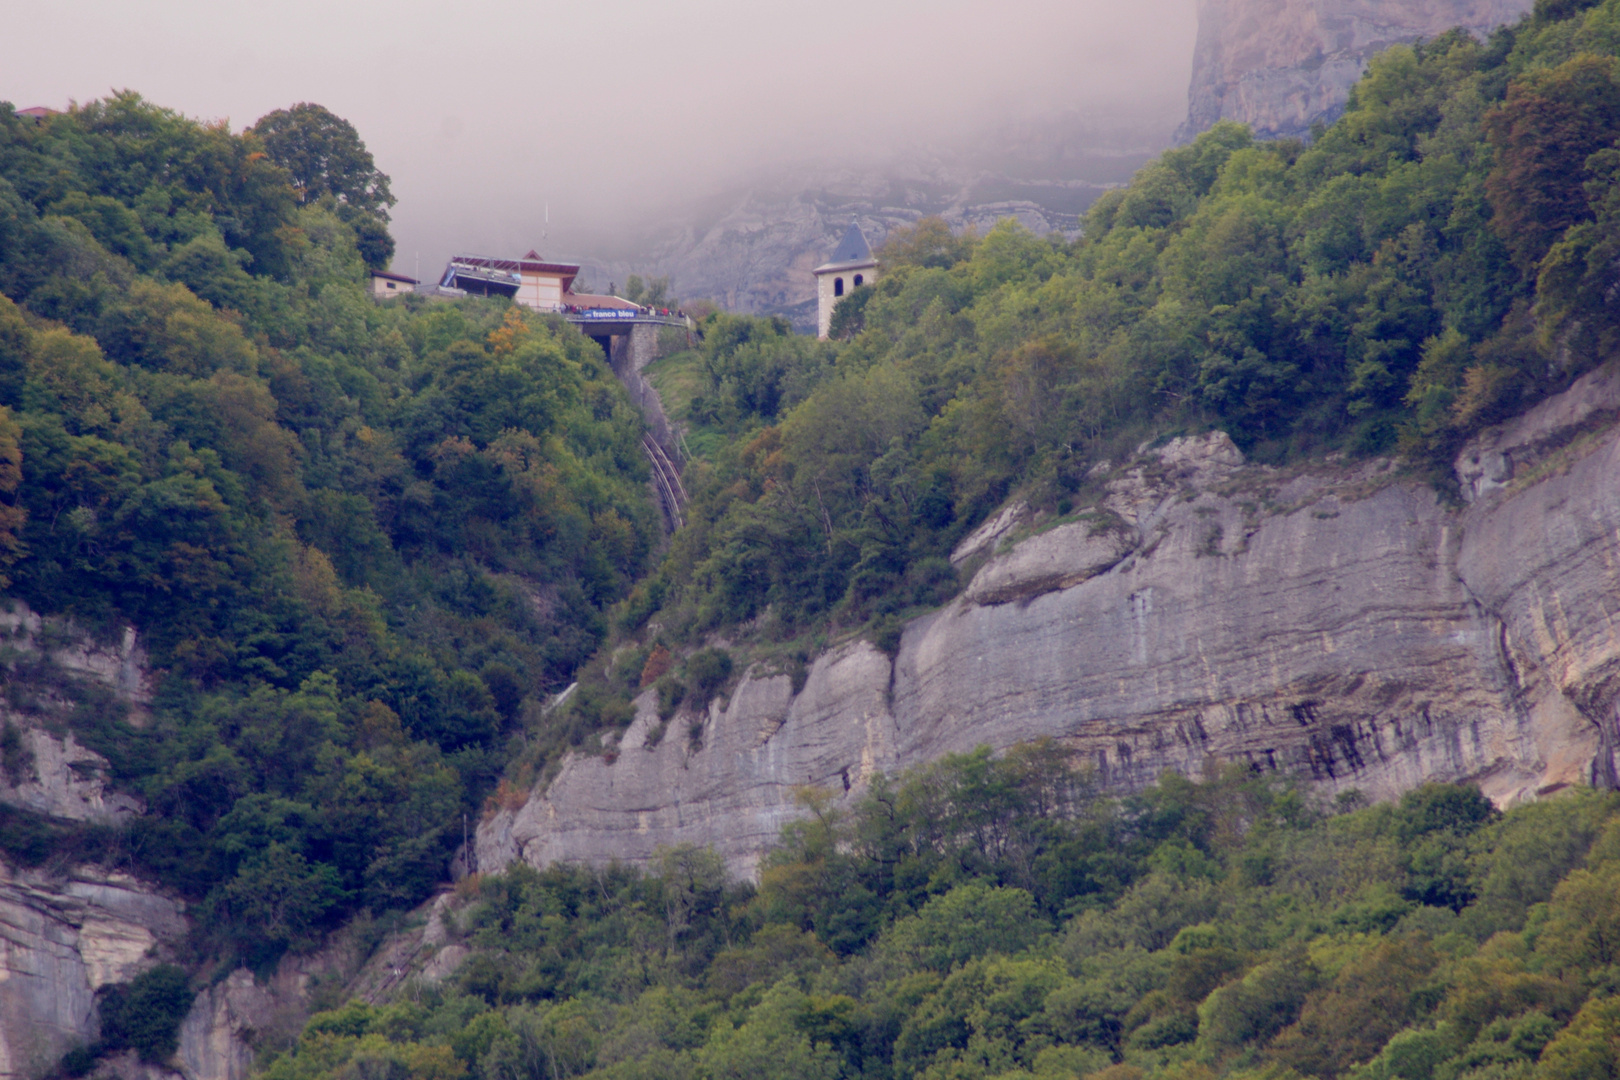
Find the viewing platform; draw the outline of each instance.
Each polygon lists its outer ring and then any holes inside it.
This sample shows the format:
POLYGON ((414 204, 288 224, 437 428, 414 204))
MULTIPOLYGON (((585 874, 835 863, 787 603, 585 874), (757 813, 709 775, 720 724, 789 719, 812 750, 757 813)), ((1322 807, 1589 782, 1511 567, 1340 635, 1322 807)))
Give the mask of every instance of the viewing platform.
MULTIPOLYGON (((621 324, 627 327, 638 325, 678 326, 690 330, 695 328, 695 322, 679 310, 647 308, 591 307, 569 304, 555 305, 551 310, 563 316, 566 320, 579 326, 599 328, 610 325, 621 324)), ((620 330, 597 331, 600 332, 617 333, 626 332, 620 330)))

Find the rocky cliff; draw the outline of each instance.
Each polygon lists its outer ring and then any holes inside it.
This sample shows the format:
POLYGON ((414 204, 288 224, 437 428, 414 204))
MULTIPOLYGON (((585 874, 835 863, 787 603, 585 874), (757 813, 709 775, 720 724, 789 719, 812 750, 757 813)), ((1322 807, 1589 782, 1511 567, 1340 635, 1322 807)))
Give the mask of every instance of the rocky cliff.
POLYGON ((1242 121, 1267 136, 1304 134, 1315 120, 1329 120, 1341 110, 1350 89, 1374 54, 1393 44, 1431 37, 1459 25, 1482 37, 1501 24, 1515 20, 1533 6, 1529 0, 1201 0, 1198 33, 1189 98, 1189 117, 1177 136, 1185 141, 1223 119, 1242 121))
POLYGON ((105 985, 127 981, 158 960, 165 946, 181 938, 186 928, 180 905, 129 876, 82 868, 61 875, 15 870, 0 864, 0 1077, 36 1077, 50 1072, 65 1051, 93 1040, 98 1032, 94 994, 105 985))
MULTIPOLYGON (((106 985, 124 982, 165 958, 188 929, 181 903, 156 888, 125 874, 94 867, 23 869, 0 862, 0 1077, 35 1077, 52 1070, 66 1050, 92 1042, 99 1033, 94 994, 106 985)), ((85 681, 107 692, 106 707, 130 710, 138 720, 150 696, 143 654, 133 630, 114 643, 99 643, 63 624, 50 623, 15 601, 0 610, 0 657, 8 690, 0 701, 3 758, 0 762, 0 803, 66 822, 111 821, 141 812, 140 800, 111 790, 105 777, 107 760, 80 745, 64 723, 73 686, 85 681)))
MULTIPOLYGON (((184 904, 151 882, 101 867, 48 864, 37 868, 13 867, 0 858, 0 1080, 31 1080, 53 1072, 66 1051, 94 1043, 100 1033, 96 993, 174 957, 190 926, 184 904)), ((80 745, 69 728, 68 714, 77 706, 118 710, 139 725, 152 696, 145 654, 132 628, 112 642, 99 642, 63 620, 46 620, 19 602, 0 602, 0 674, 6 689, 0 697, 0 803, 60 822, 113 823, 144 811, 139 799, 111 788, 105 758, 80 745)), ((311 978, 340 977, 358 967, 354 948, 342 940, 317 956, 291 959, 266 983, 242 969, 199 995, 181 1028, 179 1053, 169 1066, 144 1066, 129 1053, 101 1061, 95 1075, 130 1080, 246 1080, 254 1060, 253 1041, 263 1035, 296 1032, 307 1013, 311 978)))
POLYGON ((1301 777, 1324 795, 1352 789, 1385 799, 1428 779, 1476 781, 1501 804, 1532 798, 1574 783, 1613 781, 1620 665, 1620 377, 1597 372, 1519 420, 1474 442, 1456 463, 1465 503, 1456 506, 1386 462, 1279 470, 1248 464, 1224 434, 1178 440, 1098 475, 1108 494, 1077 520, 1044 523, 1013 505, 959 547, 958 562, 977 573, 954 603, 907 626, 895 659, 853 640, 816 659, 798 694, 789 676, 751 668, 726 700, 661 726, 649 695, 613 754, 575 757, 521 808, 498 811, 477 830, 476 867, 487 872, 516 859, 647 862, 660 844, 712 844, 743 874, 797 809, 793 789, 806 783, 852 794, 871 777, 986 743, 999 749, 1044 735, 1059 739, 1116 791, 1147 785, 1165 768, 1194 773, 1212 758, 1301 777))
MULTIPOLYGON (((94 1043, 100 1033, 96 993, 173 958, 191 928, 185 905, 160 887, 119 871, 84 865, 13 866, 0 858, 0 1080, 31 1080, 52 1074, 66 1051, 94 1043)), ((0 733, 0 803, 57 821, 113 823, 145 811, 139 800, 110 786, 106 759, 79 744, 68 725, 74 707, 114 708, 141 724, 152 694, 146 656, 133 629, 111 642, 99 642, 62 620, 42 618, 19 602, 0 601, 0 733)), ((412 918, 376 952, 353 932, 341 933, 317 954, 287 957, 266 980, 242 968, 199 992, 180 1029, 178 1054, 165 1065, 143 1065, 130 1052, 101 1060, 92 1080, 248 1080, 258 1046, 295 1037, 321 992, 330 1005, 357 996, 374 1002, 407 978, 439 979, 466 955, 445 928, 443 896, 412 918)))

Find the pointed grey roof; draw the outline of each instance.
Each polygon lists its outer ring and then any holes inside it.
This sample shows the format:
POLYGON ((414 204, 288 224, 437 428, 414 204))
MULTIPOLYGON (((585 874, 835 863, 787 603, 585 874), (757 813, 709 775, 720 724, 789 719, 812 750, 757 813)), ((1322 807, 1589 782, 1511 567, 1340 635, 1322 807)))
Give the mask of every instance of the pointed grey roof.
POLYGON ((831 264, 861 261, 871 259, 871 253, 868 242, 858 224, 852 220, 842 240, 829 260, 831 264))

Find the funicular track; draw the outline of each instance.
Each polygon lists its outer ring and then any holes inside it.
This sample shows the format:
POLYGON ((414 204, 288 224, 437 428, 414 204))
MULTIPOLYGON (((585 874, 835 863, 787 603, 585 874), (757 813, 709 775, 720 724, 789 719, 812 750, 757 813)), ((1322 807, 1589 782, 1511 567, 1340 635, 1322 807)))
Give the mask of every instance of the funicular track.
POLYGON ((687 496, 682 485, 679 471, 656 440, 650 434, 644 433, 642 437, 643 448, 652 466, 653 477, 668 524, 672 532, 684 525, 684 507, 687 501, 687 496))

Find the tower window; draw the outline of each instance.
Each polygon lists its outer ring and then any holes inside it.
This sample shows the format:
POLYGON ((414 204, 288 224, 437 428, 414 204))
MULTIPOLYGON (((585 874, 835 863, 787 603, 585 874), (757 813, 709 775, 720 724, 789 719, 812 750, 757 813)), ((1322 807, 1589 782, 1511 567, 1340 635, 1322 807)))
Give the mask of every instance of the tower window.
POLYGON ((864 283, 863 275, 856 274, 853 280, 854 287, 861 287, 864 283))
POLYGON ((840 297, 844 295, 844 280, 841 276, 834 279, 834 293, 835 297, 840 297))

